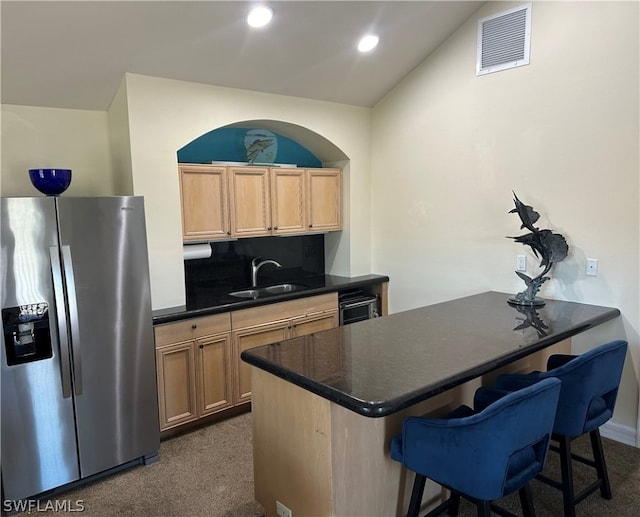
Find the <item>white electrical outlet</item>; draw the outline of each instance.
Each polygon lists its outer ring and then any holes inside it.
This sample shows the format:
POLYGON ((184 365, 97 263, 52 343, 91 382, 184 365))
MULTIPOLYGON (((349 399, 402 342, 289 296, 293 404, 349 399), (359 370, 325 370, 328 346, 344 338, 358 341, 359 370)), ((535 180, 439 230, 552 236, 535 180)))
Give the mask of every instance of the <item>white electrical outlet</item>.
POLYGON ((516 266, 516 270, 519 271, 526 271, 526 256, 524 255, 517 255, 516 266))
POLYGON ((598 274, 598 259, 588 258, 587 257, 586 266, 586 275, 589 276, 597 276, 598 274))
POLYGON ((279 501, 276 501, 276 512, 279 517, 292 517, 292 511, 279 501))

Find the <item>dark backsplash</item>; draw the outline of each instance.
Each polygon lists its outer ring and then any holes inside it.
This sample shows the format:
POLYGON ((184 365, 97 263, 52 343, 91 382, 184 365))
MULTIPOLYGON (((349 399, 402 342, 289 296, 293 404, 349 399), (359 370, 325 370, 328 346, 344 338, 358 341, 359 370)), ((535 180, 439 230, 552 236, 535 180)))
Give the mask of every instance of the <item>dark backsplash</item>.
POLYGON ((265 265, 260 269, 258 279, 259 285, 284 281, 289 281, 306 276, 325 274, 324 251, 324 234, 284 237, 268 237, 241 239, 234 241, 212 242, 212 257, 205 259, 185 260, 185 279, 187 300, 192 299, 198 291, 209 288, 214 289, 231 290, 247 287, 251 285, 250 270, 251 260, 255 257, 260 257, 264 260, 271 259, 280 263, 283 268, 277 268, 272 265, 265 265))

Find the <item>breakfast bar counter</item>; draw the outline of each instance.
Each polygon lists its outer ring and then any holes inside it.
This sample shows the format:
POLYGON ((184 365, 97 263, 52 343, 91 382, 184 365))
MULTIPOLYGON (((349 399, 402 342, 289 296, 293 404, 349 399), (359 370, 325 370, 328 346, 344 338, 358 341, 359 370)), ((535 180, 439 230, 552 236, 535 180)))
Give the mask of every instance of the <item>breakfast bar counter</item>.
MULTIPOLYGON (((349 516, 400 515, 405 512, 412 480, 389 456, 389 440, 400 431, 405 416, 430 413, 439 414, 469 400, 478 385, 491 383, 498 373, 543 368, 548 354, 569 351, 571 337, 619 316, 619 309, 569 302, 548 300, 545 306, 533 309, 507 305, 507 293, 487 292, 366 321, 245 351, 241 358, 252 366, 252 404, 254 423, 254 473, 256 498, 264 507, 267 516, 276 514, 276 500, 290 508, 294 515, 324 515, 349 516)), ((433 488, 425 492, 425 500, 436 495, 433 488)))

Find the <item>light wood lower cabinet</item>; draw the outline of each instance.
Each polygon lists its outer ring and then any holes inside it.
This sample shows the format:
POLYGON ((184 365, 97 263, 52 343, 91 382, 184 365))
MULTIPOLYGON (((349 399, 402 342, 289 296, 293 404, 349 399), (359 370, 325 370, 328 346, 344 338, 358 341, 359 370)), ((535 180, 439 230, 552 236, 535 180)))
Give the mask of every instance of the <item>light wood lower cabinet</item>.
POLYGON ((159 406, 160 430, 163 431, 225 409, 232 406, 231 391, 232 383, 231 360, 230 317, 228 313, 192 319, 161 325, 155 327, 157 377, 159 406))
POLYGON ((303 336, 338 326, 337 293, 326 294, 226 313, 158 325, 155 328, 157 377, 159 406, 160 430, 164 431, 251 401, 250 366, 241 360, 240 354, 245 350, 299 336, 303 336))
POLYGON ((290 337, 296 337, 303 336, 337 327, 339 322, 338 308, 309 314, 291 319, 290 337))
POLYGON ((234 381, 233 392, 233 399, 236 404, 250 401, 251 397, 250 370, 250 366, 241 360, 240 355, 243 351, 264 345, 273 343, 287 339, 289 336, 289 321, 277 321, 239 330, 233 331, 233 360, 235 368, 237 374, 234 381))
POLYGON ((251 398, 250 366, 241 359, 240 355, 245 350, 295 337, 304 336, 312 333, 337 327, 339 318, 337 309, 331 309, 326 311, 300 316, 293 318, 258 325, 233 332, 234 348, 234 360, 237 370, 237 374, 234 384, 234 403, 248 402, 251 398))
POLYGON ((196 341, 196 388, 198 407, 198 416, 202 417, 230 407, 232 406, 231 388, 232 384, 231 359, 231 347, 230 332, 201 339, 196 341))
POLYGON ((245 350, 295 337, 338 327, 337 292, 318 296, 236 311, 231 314, 232 322, 232 342, 234 370, 237 374, 234 380, 233 396, 235 404, 250 401, 251 395, 250 377, 251 373, 250 366, 241 359, 240 355, 245 350))
POLYGON ((183 342, 172 345, 156 348, 156 358, 160 424, 160 429, 164 430, 197 419, 194 351, 192 342, 183 342))

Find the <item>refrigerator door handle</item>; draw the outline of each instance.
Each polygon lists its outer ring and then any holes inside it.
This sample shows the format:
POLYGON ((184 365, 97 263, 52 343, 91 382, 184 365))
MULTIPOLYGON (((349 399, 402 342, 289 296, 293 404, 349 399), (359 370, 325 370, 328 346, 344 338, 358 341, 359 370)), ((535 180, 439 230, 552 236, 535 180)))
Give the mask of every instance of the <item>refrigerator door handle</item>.
POLYGON ((60 357, 62 388, 63 398, 70 398, 72 394, 71 389, 71 377, 68 339, 68 335, 66 323, 64 297, 62 273, 58 247, 54 246, 49 248, 50 252, 50 258, 56 313, 56 318, 58 333, 58 347, 60 351, 60 357))
POLYGON ((81 353, 80 336, 77 300, 70 246, 62 245, 62 259, 67 291, 68 312, 71 331, 71 342, 73 369, 74 389, 76 395, 81 395, 83 389, 82 384, 81 353))

